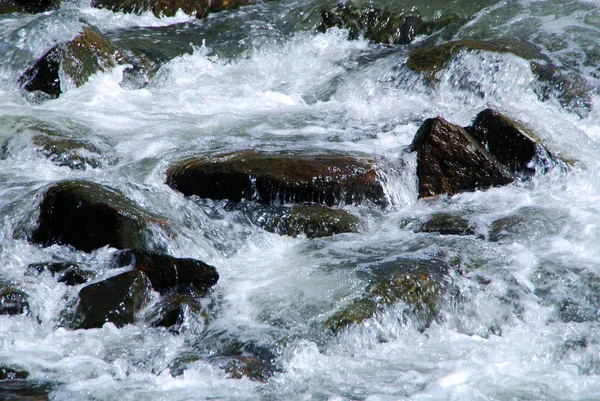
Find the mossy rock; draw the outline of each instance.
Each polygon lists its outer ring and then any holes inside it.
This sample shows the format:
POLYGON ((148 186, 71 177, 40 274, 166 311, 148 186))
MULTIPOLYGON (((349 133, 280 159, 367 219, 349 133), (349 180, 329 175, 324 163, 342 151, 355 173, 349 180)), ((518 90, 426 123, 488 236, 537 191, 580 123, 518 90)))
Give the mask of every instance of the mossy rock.
POLYGON ((0 15, 18 12, 34 14, 54 10, 59 8, 62 0, 2 0, 0 3, 0 15))
POLYGON ((416 260, 401 259, 396 261, 385 263, 377 267, 375 274, 370 283, 366 288, 364 294, 339 310, 326 320, 325 325, 336 333, 352 324, 359 324, 366 320, 374 317, 391 306, 402 302, 406 304, 407 308, 404 312, 417 317, 426 325, 433 320, 439 308, 439 299, 446 285, 444 277, 448 270, 448 266, 444 262, 437 260, 422 261, 416 260))
POLYGON ((452 124, 440 117, 427 119, 418 130, 411 146, 411 151, 417 152, 417 167, 418 189, 420 198, 445 194, 452 195, 462 192, 509 184, 514 180, 513 175, 502 164, 462 127, 452 124))
POLYGON ((174 16, 179 9, 188 14, 194 14, 199 18, 206 16, 209 12, 215 12, 232 9, 248 4, 248 0, 92 0, 92 6, 127 13, 136 13, 151 12, 158 16, 174 16))
POLYGON ((99 328, 109 321, 119 327, 135 322, 135 315, 144 306, 148 299, 149 289, 144 273, 138 270, 132 270, 86 286, 79 291, 79 302, 76 313, 74 328, 80 329, 99 328))
POLYGON ((115 67, 122 60, 122 56, 118 49, 96 29, 87 25, 80 34, 72 41, 56 45, 37 61, 34 66, 27 70, 20 79, 23 89, 29 92, 41 91, 45 98, 57 98, 62 92, 61 76, 65 76, 77 87, 86 83, 91 76, 98 72, 104 72, 115 67))
POLYGON ((88 268, 83 268, 81 264, 74 262, 49 262, 45 263, 37 263, 28 265, 28 270, 38 273, 38 274, 47 271, 55 277, 57 281, 65 284, 71 286, 82 284, 87 282, 96 277, 96 273, 88 268))
POLYGON ((330 236, 342 233, 357 233, 360 227, 360 220, 352 214, 342 210, 332 209, 324 206, 316 205, 296 205, 289 207, 276 207, 258 208, 253 211, 251 218, 253 222, 268 231, 283 235, 295 237, 304 233, 309 238, 314 238, 330 236))
POLYGON ((114 264, 118 266, 131 266, 136 269, 143 272, 148 279, 155 290, 162 292, 173 288, 174 287, 190 284, 197 290, 205 290, 213 286, 217 283, 219 277, 216 268, 201 261, 189 258, 176 258, 172 256, 156 252, 147 251, 139 249, 130 249, 116 253, 114 264))
POLYGON ((368 201, 379 204, 385 204, 384 193, 372 161, 345 155, 319 155, 273 154, 250 151, 242 151, 209 158, 195 158, 178 163, 167 171, 167 184, 187 196, 191 195, 218 200, 225 199, 238 202, 243 199, 255 201, 263 204, 306 203, 324 204, 330 206, 338 204, 356 204, 368 201))
POLYGON ((66 166, 72 169, 79 170, 84 170, 88 167, 95 168, 99 168, 102 166, 101 155, 101 150, 92 144, 85 140, 57 136, 45 135, 35 135, 32 139, 37 151, 59 166, 66 166))
POLYGON ((490 226, 488 232, 488 240, 492 242, 511 242, 516 241, 529 243, 544 237, 558 234, 566 224, 567 220, 567 214, 565 211, 532 206, 527 206, 519 209, 514 213, 508 216, 497 219, 490 226))
POLYGON ((451 16, 433 21, 424 21, 419 14, 408 15, 402 12, 394 12, 388 9, 382 9, 374 7, 357 8, 348 3, 339 3, 334 9, 325 9, 321 12, 322 22, 318 27, 319 31, 324 32, 330 28, 335 27, 349 30, 349 39, 353 40, 363 37, 375 43, 392 44, 410 44, 417 36, 429 34, 451 23, 456 21, 457 17, 451 16))
POLYGON ((11 283, 7 282, 0 282, 0 315, 18 315, 27 314, 29 311, 28 295, 11 283))
POLYGON ((457 214, 440 212, 432 215, 420 226, 419 231, 431 233, 436 232, 445 235, 473 235, 476 233, 475 228, 468 220, 457 214))
POLYGON ((64 181, 54 185, 44 192, 40 208, 39 225, 30 238, 35 243, 47 246, 58 243, 72 246, 83 251, 88 252, 106 245, 121 249, 132 248, 144 248, 147 242, 148 229, 147 225, 152 222, 160 224, 165 222, 158 217, 149 215, 118 191, 101 185, 85 181, 64 181))

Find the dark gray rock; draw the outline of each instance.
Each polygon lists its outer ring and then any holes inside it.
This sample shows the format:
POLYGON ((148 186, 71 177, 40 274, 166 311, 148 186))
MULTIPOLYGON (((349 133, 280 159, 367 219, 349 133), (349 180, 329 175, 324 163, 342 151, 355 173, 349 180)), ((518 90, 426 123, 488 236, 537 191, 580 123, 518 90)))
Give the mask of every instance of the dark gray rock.
POLYGON ((19 289, 14 284, 7 282, 0 282, 0 315, 16 315, 27 314, 29 311, 29 306, 28 297, 26 293, 19 289))

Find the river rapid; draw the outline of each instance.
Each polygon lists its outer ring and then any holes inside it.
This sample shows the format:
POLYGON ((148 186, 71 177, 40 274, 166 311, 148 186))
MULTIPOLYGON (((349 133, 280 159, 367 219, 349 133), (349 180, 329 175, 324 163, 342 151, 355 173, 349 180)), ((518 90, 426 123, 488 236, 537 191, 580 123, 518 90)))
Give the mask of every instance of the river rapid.
MULTIPOLYGON (((253 4, 200 19, 180 13, 172 17, 126 14, 93 8, 85 1, 64 2, 59 10, 38 14, 0 15, 0 281, 13 283, 28 295, 28 314, 0 315, 0 365, 29 372, 27 383, 52 400, 500 400, 598 400, 600 396, 600 112, 596 106, 600 59, 600 6, 594 0, 529 0, 383 1, 376 4, 420 14, 428 21, 455 14, 464 21, 447 41, 467 38, 477 40, 513 39, 535 45, 560 71, 580 77, 592 88, 573 100, 556 88, 543 91, 528 61, 508 52, 460 51, 438 75, 435 83, 406 67, 409 50, 427 37, 418 37, 411 45, 382 45, 364 39, 348 40, 348 30, 334 28, 320 33, 321 10, 335 2, 283 0, 253 4), (170 219, 170 230, 155 229, 153 241, 171 256, 200 259, 216 267, 221 278, 205 300, 211 313, 207 320, 191 313, 176 330, 140 323, 118 328, 109 322, 99 329, 71 330, 62 325, 62 312, 71 308, 81 286, 66 286, 47 272, 32 276, 29 264, 52 261, 77 261, 95 268, 97 282, 116 273, 104 266, 116 249, 106 247, 87 253, 62 245, 42 247, 26 240, 36 223, 41 193, 49 184, 67 179, 84 179, 118 189, 142 207, 170 219), (361 218, 361 232, 314 239, 276 235, 259 228, 222 202, 184 196, 165 185, 166 169, 187 156, 247 150, 314 152, 331 151, 371 157, 380 165, 388 206, 350 205, 343 209, 361 218), (438 116, 467 127, 478 112, 491 106, 530 127, 545 144, 572 162, 573 168, 553 171, 508 186, 418 200, 414 156, 406 151, 423 120, 438 116), (442 260, 452 267, 448 275, 452 289, 442 295, 438 316, 426 327, 399 302, 370 319, 334 334, 324 325, 332 312, 361 295, 369 278, 363 272, 399 258, 442 260), (95 27, 118 46, 149 53, 160 68, 149 78, 128 76, 126 64, 94 75, 81 87, 65 84, 59 98, 39 102, 24 94, 18 81, 22 73, 56 43, 73 39, 85 23, 95 27), (94 144, 94 164, 80 170, 58 165, 38 151, 32 140, 32 124, 94 144), (233 344, 270 363, 270 376, 264 381, 234 378, 212 358, 233 344), (420 232, 415 223, 442 211, 460 214, 474 226, 475 234, 462 236, 420 232), (492 240, 493 222, 510 217, 515 223, 492 240)), ((0 399, 20 399, 0 381, 0 399)))

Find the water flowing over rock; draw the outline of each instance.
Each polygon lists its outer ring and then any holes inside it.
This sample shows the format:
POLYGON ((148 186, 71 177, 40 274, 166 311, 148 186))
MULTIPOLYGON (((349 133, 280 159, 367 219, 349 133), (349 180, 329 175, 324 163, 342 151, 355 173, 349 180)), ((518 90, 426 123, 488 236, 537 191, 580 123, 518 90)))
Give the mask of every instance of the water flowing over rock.
POLYGON ((471 126, 479 131, 478 139, 484 147, 512 172, 530 176, 536 172, 536 165, 545 166, 546 170, 556 163, 555 159, 547 149, 541 144, 534 134, 507 117, 492 109, 486 109, 477 114, 471 126))
POLYGON ((464 129, 438 117, 425 121, 417 132, 410 149, 417 152, 417 170, 419 197, 434 196, 444 194, 453 195, 460 192, 487 188, 500 185, 505 185, 512 182, 513 178, 509 171, 492 155, 485 149, 464 129))
POLYGON ((193 195, 217 200, 226 199, 237 202, 243 199, 252 200, 264 204, 303 203, 307 202, 327 205, 352 204, 370 201, 379 204, 385 203, 382 185, 378 182, 376 171, 371 161, 344 155, 313 155, 271 154, 252 151, 245 151, 208 158, 197 158, 183 161, 170 168, 167 172, 167 184, 187 196, 193 195))
POLYGON ((110 42, 97 30, 90 26, 86 26, 80 34, 72 41, 56 45, 37 61, 34 66, 27 70, 20 79, 23 89, 29 92, 41 91, 44 98, 57 98, 63 91, 61 76, 66 76, 72 84, 78 87, 84 84, 94 73, 107 71, 112 68, 121 60, 122 56, 116 47, 110 42))
POLYGON ((206 16, 209 12, 215 12, 232 9, 248 4, 249 0, 92 0, 92 6, 100 8, 106 8, 115 11, 119 11, 127 13, 142 13, 148 11, 152 12, 157 16, 173 16, 179 9, 188 14, 194 14, 199 18, 206 16))
POLYGON ((29 306, 28 297, 26 293, 19 289, 9 282, 0 282, 0 315, 16 315, 27 314, 29 310, 29 306))
POLYGON ((145 273, 153 288, 159 291, 164 291, 172 287, 184 284, 192 284, 196 289, 201 290, 209 288, 217 283, 219 276, 215 268, 203 262, 194 259, 186 258, 176 258, 169 255, 137 249, 131 249, 118 252, 115 256, 115 264, 118 266, 125 266, 129 265, 145 273))
POLYGON ((359 324, 368 319, 376 316, 387 308, 400 302, 404 302, 408 308, 402 313, 417 317, 425 327, 433 320, 439 307, 438 302, 445 285, 444 275, 448 272, 449 268, 442 260, 420 260, 400 259, 393 262, 383 263, 375 267, 369 273, 373 275, 371 282, 367 287, 364 294, 336 312, 325 322, 326 326, 336 333, 352 324, 359 324))
POLYGON ((321 14, 322 22, 318 29, 323 32, 332 27, 344 28, 349 30, 349 39, 357 39, 362 36, 376 43, 399 44, 409 44, 419 35, 429 34, 455 20, 455 18, 451 17, 431 22, 424 21, 420 15, 407 15, 402 12, 393 12, 387 9, 371 8, 357 8, 347 3, 339 3, 335 8, 323 10, 321 14))
POLYGON ((414 222, 408 225, 418 232, 437 233, 443 235, 475 235, 476 231, 474 226, 469 221, 458 214, 441 212, 440 213, 436 213, 430 216, 424 222, 414 222))
POLYGON ((132 270, 84 287, 79 292, 79 302, 76 313, 77 322, 74 327, 80 329, 98 328, 103 326, 105 322, 110 322, 120 327, 134 322, 136 313, 143 307, 147 300, 149 288, 144 273, 139 270, 132 270))
POLYGON ((70 286, 82 284, 94 278, 96 274, 88 267, 87 269, 83 268, 79 263, 73 262, 49 262, 47 263, 36 263, 28 266, 28 271, 30 271, 34 274, 39 274, 45 271, 47 271, 55 277, 58 282, 62 282, 70 286))
POLYGON ((85 181, 65 181, 54 185, 44 192, 40 208, 39 226, 33 233, 31 238, 33 242, 47 246, 55 243, 69 245, 86 252, 108 245, 121 249, 130 248, 143 248, 146 244, 147 226, 149 222, 162 223, 160 219, 146 213, 117 191, 97 184, 85 181))

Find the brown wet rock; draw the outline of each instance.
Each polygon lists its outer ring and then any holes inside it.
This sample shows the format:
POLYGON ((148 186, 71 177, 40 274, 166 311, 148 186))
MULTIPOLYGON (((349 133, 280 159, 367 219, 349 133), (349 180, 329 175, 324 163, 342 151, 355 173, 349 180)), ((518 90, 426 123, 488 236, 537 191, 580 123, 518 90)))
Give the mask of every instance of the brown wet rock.
POLYGON ((383 189, 377 178, 377 173, 371 161, 344 155, 311 155, 273 154, 250 151, 245 151, 207 158, 195 158, 178 163, 167 171, 167 184, 187 196, 193 195, 217 200, 226 199, 237 202, 246 199, 265 204, 300 203, 313 203, 331 206, 337 204, 356 204, 369 201, 379 204, 385 203, 383 189))
POLYGON ((146 245, 147 227, 148 223, 152 222, 160 224, 165 222, 155 216, 151 216, 143 211, 118 191, 101 185, 85 181, 74 180, 57 183, 45 191, 40 207, 39 225, 32 235, 31 240, 35 243, 47 246, 58 243, 72 246, 83 251, 88 252, 106 245, 121 249, 130 248, 142 248, 146 245))
POLYGON ((417 170, 419 198, 445 194, 450 195, 465 191, 472 191, 511 183, 513 178, 509 171, 464 129, 441 118, 427 119, 418 130, 411 146, 411 150, 417 152, 417 170))
POLYGON ((65 76, 77 87, 83 85, 94 73, 106 71, 114 67, 123 58, 118 49, 97 30, 90 26, 86 26, 80 34, 72 41, 56 45, 37 61, 34 66, 27 70, 20 79, 23 89, 29 92, 40 92, 44 95, 40 98, 57 98, 63 91, 60 77, 65 76), (60 70, 64 74, 59 74, 60 70))
POLYGON ((92 0, 92 6, 100 8, 105 8, 114 11, 120 11, 126 13, 134 13, 138 14, 149 11, 153 13, 157 16, 174 16, 179 9, 188 14, 194 14, 199 18, 206 16, 208 13, 234 9, 248 4, 248 0, 92 0))

